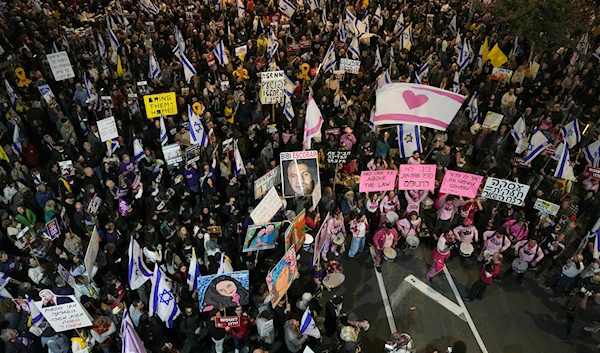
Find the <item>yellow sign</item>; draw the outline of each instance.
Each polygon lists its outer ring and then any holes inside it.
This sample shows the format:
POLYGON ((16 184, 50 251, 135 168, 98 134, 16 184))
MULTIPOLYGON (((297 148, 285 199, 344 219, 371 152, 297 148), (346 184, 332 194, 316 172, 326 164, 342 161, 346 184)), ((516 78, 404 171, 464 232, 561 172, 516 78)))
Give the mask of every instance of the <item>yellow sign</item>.
POLYGON ((143 95, 147 118, 153 118, 158 117, 162 114, 163 116, 174 115, 178 114, 176 99, 176 94, 173 92, 159 94, 149 95, 143 95))
POLYGON ((202 104, 198 102, 195 102, 192 106, 192 108, 197 115, 200 115, 204 113, 204 108, 202 104))

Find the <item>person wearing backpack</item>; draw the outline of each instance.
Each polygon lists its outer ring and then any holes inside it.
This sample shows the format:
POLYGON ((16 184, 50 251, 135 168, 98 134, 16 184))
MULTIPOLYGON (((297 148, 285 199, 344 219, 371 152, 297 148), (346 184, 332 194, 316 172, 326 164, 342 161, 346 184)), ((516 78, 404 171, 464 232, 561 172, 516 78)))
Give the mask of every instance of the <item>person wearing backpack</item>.
POLYGON ((483 262, 485 258, 486 262, 490 258, 495 254, 502 253, 511 246, 510 240, 506 237, 506 232, 502 227, 496 231, 487 231, 483 233, 483 240, 484 246, 481 252, 477 258, 477 262, 483 262))
POLYGON ((505 273, 502 277, 506 277, 514 272, 517 272, 517 284, 520 285, 529 265, 536 266, 539 261, 544 257, 543 251, 534 239, 520 241, 516 244, 515 253, 516 258, 513 260, 512 265, 505 273))

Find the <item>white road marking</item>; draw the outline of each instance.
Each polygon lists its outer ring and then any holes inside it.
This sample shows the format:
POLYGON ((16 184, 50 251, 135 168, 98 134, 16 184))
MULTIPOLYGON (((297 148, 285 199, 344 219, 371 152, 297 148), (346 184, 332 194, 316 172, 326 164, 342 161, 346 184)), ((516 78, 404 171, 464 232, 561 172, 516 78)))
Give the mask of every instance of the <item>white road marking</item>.
MULTIPOLYGON (((462 320, 467 321, 464 314, 465 309, 464 309, 434 289, 430 286, 418 279, 413 275, 408 275, 404 280, 404 282, 409 283, 421 292, 429 297, 457 316, 462 320)), ((391 298, 395 298, 393 293, 391 298)))
POLYGON ((469 313, 462 299, 462 297, 456 286, 456 285, 449 271, 445 265, 443 269, 449 284, 456 298, 459 305, 463 310, 462 314, 463 314, 471 330, 474 335, 477 342, 481 349, 482 353, 489 353, 469 313))
POLYGON ((394 308, 399 304, 401 303, 405 296, 409 291, 413 289, 409 282, 403 281, 398 286, 390 296, 389 295, 390 303, 391 307, 394 308))
MULTIPOLYGON (((389 299, 385 287, 381 273, 380 274, 374 266, 374 269, 380 291, 386 314, 391 333, 397 332, 395 321, 393 315, 391 308, 389 299)), ((374 247, 370 246, 370 252, 373 260, 375 258, 375 251, 374 247)))

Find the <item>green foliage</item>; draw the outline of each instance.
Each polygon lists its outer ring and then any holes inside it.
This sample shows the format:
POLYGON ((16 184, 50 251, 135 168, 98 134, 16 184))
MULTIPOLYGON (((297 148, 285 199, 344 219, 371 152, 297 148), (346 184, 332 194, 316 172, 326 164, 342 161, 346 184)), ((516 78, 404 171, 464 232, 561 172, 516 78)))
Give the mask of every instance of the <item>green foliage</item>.
POLYGON ((515 36, 524 37, 535 43, 536 48, 544 50, 555 50, 562 46, 572 48, 577 45, 579 36, 591 30, 597 19, 597 8, 593 2, 588 3, 584 0, 494 0, 491 5, 482 5, 484 11, 488 12, 494 16, 494 24, 502 25, 502 32, 515 36))

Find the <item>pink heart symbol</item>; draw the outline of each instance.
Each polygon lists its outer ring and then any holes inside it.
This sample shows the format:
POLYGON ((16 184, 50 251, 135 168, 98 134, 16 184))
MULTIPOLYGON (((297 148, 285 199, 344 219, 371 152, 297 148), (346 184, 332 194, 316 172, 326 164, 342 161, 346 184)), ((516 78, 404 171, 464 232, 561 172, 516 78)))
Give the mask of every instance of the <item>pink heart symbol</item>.
POLYGON ((428 97, 425 95, 417 95, 415 94, 411 91, 404 91, 402 95, 407 105, 410 110, 417 108, 423 105, 428 101, 428 97))

